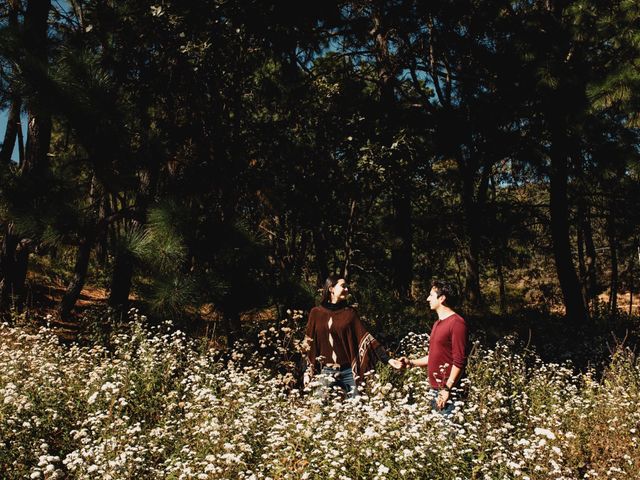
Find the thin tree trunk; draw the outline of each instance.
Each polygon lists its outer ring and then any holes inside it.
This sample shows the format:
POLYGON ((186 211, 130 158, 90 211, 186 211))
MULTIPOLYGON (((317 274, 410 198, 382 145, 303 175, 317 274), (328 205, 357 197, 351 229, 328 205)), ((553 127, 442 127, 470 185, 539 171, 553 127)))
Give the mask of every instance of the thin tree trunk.
MULTIPOLYGON (((69 317, 76 303, 85 284, 92 249, 97 238, 102 230, 106 229, 108 224, 105 218, 93 218, 95 223, 85 231, 80 239, 76 255, 74 269, 72 278, 58 307, 58 311, 61 318, 65 319, 69 317)), ((98 213, 99 209, 98 207, 102 199, 98 183, 94 174, 91 183, 89 195, 91 200, 90 211, 98 213)))
POLYGON ((19 310, 21 310, 26 298, 26 280, 28 268, 28 259, 30 251, 29 241, 21 241, 16 249, 16 257, 13 285, 13 293, 16 299, 16 303, 19 310))
POLYGON ((13 278, 15 278, 15 255, 19 239, 13 232, 13 225, 10 223, 4 225, 0 255, 0 310, 6 311, 10 308, 13 291, 13 278))
POLYGON ((240 314, 237 310, 233 309, 234 310, 223 310, 223 320, 224 324, 223 327, 227 335, 228 346, 232 347, 235 342, 239 337, 242 329, 241 326, 241 321, 240 314))
POLYGON ((477 222, 478 211, 476 202, 474 200, 474 184, 473 179, 469 172, 471 169, 465 165, 463 160, 459 157, 458 162, 460 171, 463 176, 462 201, 464 213, 465 246, 463 254, 464 262, 465 279, 464 286, 464 297, 469 307, 473 309, 479 309, 483 303, 480 286, 479 250, 480 238, 479 226, 477 222))
POLYGON ((584 303, 580 286, 572 258, 569 230, 568 187, 568 142, 565 131, 565 126, 556 121, 555 116, 562 114, 555 111, 548 115, 550 126, 551 140, 550 195, 551 233, 557 273, 566 309, 566 317, 576 323, 583 323, 588 320, 588 313, 584 303))
MULTIPOLYGON (((629 316, 632 316, 633 312, 633 299, 634 279, 634 275, 635 267, 634 269, 635 261, 632 254, 631 261, 630 281, 629 290, 629 316)), ((638 265, 640 268, 640 245, 636 246, 638 258, 638 265)))
MULTIPOLYGON (((503 267, 505 254, 508 244, 508 232, 500 230, 494 238, 499 247, 494 250, 495 257, 494 258, 499 285, 499 307, 501 315, 506 315, 507 309, 506 287, 503 267)), ((494 208, 497 204, 497 195, 495 181, 494 177, 487 175, 487 189, 491 186, 490 193, 490 197, 494 208)))
MULTIPOLYGON (((107 266, 108 248, 108 243, 109 229, 107 228, 100 232, 96 241, 95 249, 96 251, 96 258, 99 265, 103 268, 107 266)), ((105 218, 111 215, 111 206, 108 197, 105 196, 100 203, 99 214, 99 218, 105 218)))
MULTIPOLYGON (((578 272, 581 289, 585 305, 589 306, 588 295, 588 288, 586 278, 587 278, 585 262, 584 255, 584 244, 583 231, 580 223, 577 230, 577 248, 578 268, 578 272)), ((580 208, 578 208, 578 216, 580 220, 583 214, 580 208)))
POLYGON ((350 205, 350 209, 348 222, 345 237, 345 256, 344 267, 342 271, 342 277, 347 278, 349 274, 350 270, 351 258, 352 254, 353 242, 353 234, 355 219, 356 201, 352 200, 350 205))
POLYGON ((606 222, 607 236, 610 249, 610 261, 611 269, 610 286, 609 311, 613 316, 617 316, 618 312, 618 304, 617 300, 619 276, 618 269, 617 241, 615 227, 615 209, 611 206, 606 222))
POLYGON ((127 251, 121 250, 116 254, 111 281, 110 293, 108 301, 109 306, 120 312, 121 315, 125 313, 128 308, 128 301, 132 283, 132 278, 135 258, 127 251))
MULTIPOLYGON (((118 249, 116 255, 110 289, 109 305, 119 311, 120 315, 124 316, 128 308, 128 301, 132 285, 133 274, 136 264, 136 259, 130 251, 118 249)), ((138 175, 139 187, 135 197, 136 219, 131 221, 132 227, 142 229, 147 217, 149 201, 153 194, 157 176, 157 166, 161 162, 151 162, 155 155, 149 148, 145 147, 143 158, 149 160, 149 164, 154 165, 154 169, 143 168, 139 170, 138 175)), ((150 121, 147 112, 143 111, 140 115, 144 126, 143 131, 148 133, 150 121)), ((110 204, 106 198, 102 203, 105 213, 109 213, 110 204)), ((100 236, 99 239, 104 241, 106 249, 107 228, 100 236)), ((142 144, 147 146, 151 143, 146 136, 142 144)))
POLYGON ((596 253, 591 222, 591 213, 589 207, 585 212, 584 222, 582 226, 583 237, 585 245, 585 262, 586 272, 587 294, 587 298, 590 303, 593 304, 597 296, 598 292, 597 284, 596 253))
POLYGON ((394 270, 393 279, 394 288, 399 298, 409 298, 411 290, 411 283, 413 279, 412 228, 411 195, 407 188, 400 187, 394 194, 393 200, 394 222, 394 240, 392 246, 392 262, 394 270))
POLYGON ((325 237, 322 224, 321 225, 313 229, 312 233, 315 252, 315 261, 318 274, 317 283, 317 287, 321 287, 329 275, 328 258, 327 260, 328 243, 325 237))
POLYGON ((77 250, 73 274, 72 278, 60 303, 58 308, 59 314, 62 319, 67 319, 70 315, 80 295, 85 283, 94 238, 93 235, 88 235, 81 240, 77 250))
POLYGON ((505 281, 502 263, 502 255, 499 250, 496 257, 496 269, 499 282, 499 306, 501 315, 505 315, 507 312, 506 289, 505 281))
POLYGON ((25 145, 23 135, 22 125, 21 120, 18 125, 17 133, 18 149, 18 165, 23 165, 25 161, 25 145))

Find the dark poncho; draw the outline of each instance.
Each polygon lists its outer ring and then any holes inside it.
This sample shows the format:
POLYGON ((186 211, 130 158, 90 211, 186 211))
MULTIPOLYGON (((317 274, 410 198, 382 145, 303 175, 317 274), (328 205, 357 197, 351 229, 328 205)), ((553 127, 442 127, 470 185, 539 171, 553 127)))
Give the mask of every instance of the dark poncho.
POLYGON ((319 372, 323 366, 330 366, 342 368, 352 367, 353 375, 357 382, 362 381, 363 375, 373 367, 378 360, 387 362, 388 358, 387 354, 377 340, 366 330, 354 308, 347 306, 345 302, 335 304, 324 304, 311 310, 306 330, 306 338, 309 345, 307 356, 311 374, 319 372))

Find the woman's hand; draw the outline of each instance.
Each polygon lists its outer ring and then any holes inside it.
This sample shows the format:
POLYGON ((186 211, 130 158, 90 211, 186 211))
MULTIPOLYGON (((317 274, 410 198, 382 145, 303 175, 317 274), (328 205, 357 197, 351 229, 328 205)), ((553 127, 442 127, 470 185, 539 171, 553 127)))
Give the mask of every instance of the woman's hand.
POLYGON ((389 359, 387 363, 395 369, 400 370, 404 368, 404 364, 401 360, 395 359, 389 359))

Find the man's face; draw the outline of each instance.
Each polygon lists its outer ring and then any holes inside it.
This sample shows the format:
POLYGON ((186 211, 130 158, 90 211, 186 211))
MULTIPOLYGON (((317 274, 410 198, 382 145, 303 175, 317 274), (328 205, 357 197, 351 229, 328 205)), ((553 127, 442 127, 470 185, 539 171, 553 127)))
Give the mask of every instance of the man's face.
POLYGON ((445 299, 446 297, 443 295, 438 296, 438 294, 435 288, 432 288, 428 297, 427 298, 431 310, 436 310, 442 303, 445 299))

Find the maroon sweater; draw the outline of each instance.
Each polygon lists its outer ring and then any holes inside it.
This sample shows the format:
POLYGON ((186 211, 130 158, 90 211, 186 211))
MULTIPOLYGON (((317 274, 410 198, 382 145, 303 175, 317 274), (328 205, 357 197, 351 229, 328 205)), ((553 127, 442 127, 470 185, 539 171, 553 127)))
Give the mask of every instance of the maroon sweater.
POLYGON ((306 336, 310 347, 307 353, 308 364, 311 368, 311 373, 318 373, 324 365, 335 365, 341 368, 351 367, 355 378, 361 382, 363 374, 373 367, 374 362, 387 356, 385 351, 368 331, 362 323, 355 309, 347 306, 336 310, 330 310, 322 305, 311 309, 306 330, 306 336))
POLYGON ((440 388, 444 387, 449 377, 452 365, 464 369, 467 359, 467 351, 468 333, 466 324, 463 318, 457 314, 453 314, 444 319, 436 321, 432 328, 428 356, 428 365, 427 367, 430 384, 433 388, 440 388))

